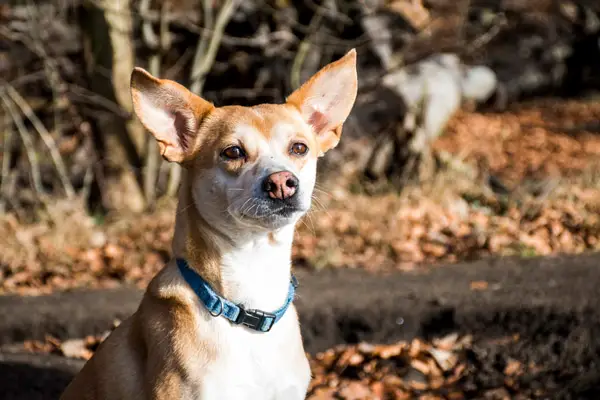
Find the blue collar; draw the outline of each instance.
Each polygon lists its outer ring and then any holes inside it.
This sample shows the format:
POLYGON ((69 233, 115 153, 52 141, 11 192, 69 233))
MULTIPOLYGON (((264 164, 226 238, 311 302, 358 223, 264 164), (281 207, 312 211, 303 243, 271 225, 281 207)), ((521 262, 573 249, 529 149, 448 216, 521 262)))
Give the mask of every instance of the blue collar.
POLYGON ((177 265, 183 277, 188 284, 194 291, 212 316, 216 317, 221 315, 234 324, 241 324, 249 328, 262 332, 268 332, 275 323, 281 319, 292 302, 295 295, 295 290, 298 285, 296 278, 292 275, 289 287, 288 295, 283 306, 272 313, 254 309, 250 310, 246 310, 241 304, 235 304, 218 295, 204 279, 189 267, 188 263, 184 259, 176 258, 177 265))

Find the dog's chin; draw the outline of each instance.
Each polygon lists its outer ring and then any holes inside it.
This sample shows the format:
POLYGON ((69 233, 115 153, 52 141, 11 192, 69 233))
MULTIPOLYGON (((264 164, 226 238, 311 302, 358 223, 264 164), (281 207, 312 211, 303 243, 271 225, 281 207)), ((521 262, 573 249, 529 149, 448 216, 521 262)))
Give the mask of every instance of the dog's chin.
POLYGON ((236 220, 243 226, 254 228, 258 228, 262 230, 269 231, 277 230, 296 223, 306 212, 307 210, 301 207, 295 206, 289 206, 287 205, 266 210, 261 213, 241 213, 236 216, 236 220))

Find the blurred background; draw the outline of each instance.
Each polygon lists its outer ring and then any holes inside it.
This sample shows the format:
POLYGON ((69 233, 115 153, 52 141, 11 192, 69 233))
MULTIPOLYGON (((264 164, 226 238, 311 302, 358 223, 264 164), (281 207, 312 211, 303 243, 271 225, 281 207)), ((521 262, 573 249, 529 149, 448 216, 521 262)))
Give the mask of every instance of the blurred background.
MULTIPOLYGON (((502 257, 521 260, 592 252, 600 247, 600 3, 596 0, 46 0, 2 2, 0 11, 0 294, 7 298, 38 297, 71 291, 145 286, 169 259, 180 168, 161 159, 155 142, 133 116, 128 82, 134 65, 143 67, 154 75, 178 81, 217 105, 284 102, 285 97, 323 66, 355 47, 358 53, 359 95, 338 147, 321 160, 313 210, 298 227, 293 255, 294 269, 308 274, 366 271, 373 274, 415 274, 435 268, 502 257)), ((447 336, 434 344, 426 339, 378 347, 346 347, 321 353, 315 358, 316 379, 310 398, 411 398, 430 394, 434 398, 557 398, 533 387, 513 384, 527 364, 511 357, 500 364, 498 384, 472 383, 470 397, 463 386, 470 365, 462 336, 447 336), (410 373, 423 375, 413 387, 406 383, 410 373), (455 358, 449 367, 443 351, 455 358)), ((102 337, 95 334, 64 349, 67 332, 24 343, 26 350, 87 359, 102 337)), ((489 291, 488 279, 472 280, 466 291, 489 291)))

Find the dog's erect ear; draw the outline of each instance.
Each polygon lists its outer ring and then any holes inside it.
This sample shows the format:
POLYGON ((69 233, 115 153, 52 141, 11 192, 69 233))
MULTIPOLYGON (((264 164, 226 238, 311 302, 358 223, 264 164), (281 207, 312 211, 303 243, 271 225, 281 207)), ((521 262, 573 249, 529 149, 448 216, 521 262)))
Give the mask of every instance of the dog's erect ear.
POLYGON ((356 51, 352 49, 342 58, 324 67, 287 98, 287 103, 293 105, 299 109, 303 117, 312 127, 316 134, 321 151, 321 155, 338 144, 342 130, 342 125, 348 116, 355 102, 357 91, 356 51))
POLYGON ((161 155, 167 160, 173 162, 184 162, 192 156, 196 148, 197 134, 202 120, 214 109, 213 105, 174 81, 157 79, 142 68, 134 68, 131 77, 131 92, 134 110, 136 114, 146 129, 152 133, 158 143, 161 155))

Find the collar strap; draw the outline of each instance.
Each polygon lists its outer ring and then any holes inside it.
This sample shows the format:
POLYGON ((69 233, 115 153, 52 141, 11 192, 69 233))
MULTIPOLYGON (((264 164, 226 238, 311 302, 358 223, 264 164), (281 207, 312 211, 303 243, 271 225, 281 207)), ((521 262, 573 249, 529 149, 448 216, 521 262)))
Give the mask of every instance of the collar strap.
POLYGON ((193 290, 213 317, 223 316, 231 322, 238 325, 240 324, 257 331, 264 332, 268 332, 276 322, 281 319, 292 302, 295 295, 295 290, 298 284, 296 279, 292 274, 289 287, 288 295, 283 306, 274 312, 266 312, 255 309, 246 310, 241 304, 236 304, 218 295, 202 277, 189 267, 188 263, 183 259, 177 258, 176 263, 184 279, 193 290))

